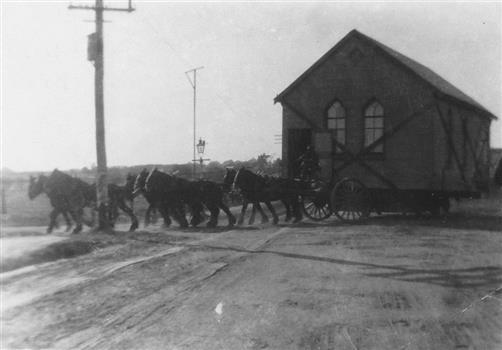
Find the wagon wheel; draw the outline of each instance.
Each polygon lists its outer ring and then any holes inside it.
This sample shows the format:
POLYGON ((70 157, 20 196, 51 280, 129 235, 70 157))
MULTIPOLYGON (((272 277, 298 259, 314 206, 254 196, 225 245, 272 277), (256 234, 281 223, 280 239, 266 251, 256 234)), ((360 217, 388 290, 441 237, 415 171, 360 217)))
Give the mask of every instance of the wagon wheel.
POLYGON ((330 201, 334 214, 341 220, 347 222, 354 222, 369 216, 370 211, 369 202, 369 194, 367 188, 363 183, 355 179, 347 178, 338 182, 331 193, 330 201))
POLYGON ((307 217, 315 221, 320 221, 325 219, 331 216, 332 212, 331 207, 329 201, 329 193, 324 182, 318 181, 312 182, 311 186, 313 189, 311 193, 303 195, 302 200, 303 211, 307 217))

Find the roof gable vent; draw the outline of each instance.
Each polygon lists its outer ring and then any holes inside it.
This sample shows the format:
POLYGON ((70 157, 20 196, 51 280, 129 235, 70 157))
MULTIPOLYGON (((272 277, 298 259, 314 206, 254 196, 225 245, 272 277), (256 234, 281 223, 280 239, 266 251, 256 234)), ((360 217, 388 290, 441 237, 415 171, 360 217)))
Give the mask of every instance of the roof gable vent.
POLYGON ((350 51, 349 56, 350 61, 355 65, 356 65, 364 58, 364 54, 363 53, 360 49, 356 47, 350 51))

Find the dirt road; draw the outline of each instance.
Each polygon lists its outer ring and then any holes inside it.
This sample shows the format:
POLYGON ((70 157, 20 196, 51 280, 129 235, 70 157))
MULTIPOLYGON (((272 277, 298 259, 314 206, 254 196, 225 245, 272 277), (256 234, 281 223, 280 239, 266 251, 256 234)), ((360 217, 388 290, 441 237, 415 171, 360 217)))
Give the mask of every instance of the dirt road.
POLYGON ((37 264, 11 270, 0 274, 2 298, 2 348, 123 349, 491 349, 502 349, 502 239, 500 218, 491 216, 474 220, 459 217, 447 220, 392 217, 371 219, 364 224, 351 226, 332 220, 319 224, 307 223, 274 227, 270 225, 224 230, 167 230, 155 229, 132 234, 121 232, 111 235, 83 234, 58 243, 70 247, 85 247, 86 254, 37 264))

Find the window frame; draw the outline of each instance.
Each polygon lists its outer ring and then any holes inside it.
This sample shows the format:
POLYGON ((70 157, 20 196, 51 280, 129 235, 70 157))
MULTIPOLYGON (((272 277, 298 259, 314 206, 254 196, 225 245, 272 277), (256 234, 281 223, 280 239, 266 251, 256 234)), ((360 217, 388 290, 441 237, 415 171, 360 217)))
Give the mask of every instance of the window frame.
MULTIPOLYGON (((330 131, 333 139, 341 143, 346 147, 347 141, 347 109, 339 98, 335 98, 328 104, 325 110, 325 128, 330 131), (344 115, 342 118, 336 117, 330 118, 329 113, 330 110, 337 102, 343 110, 344 115), (329 120, 344 120, 344 125, 343 129, 341 128, 329 128, 329 120), (343 130, 343 139, 344 137, 343 143, 339 141, 338 136, 338 131, 343 130)), ((341 149, 333 141, 333 147, 332 151, 333 155, 340 155, 345 152, 341 149)))
MULTIPOLYGON (((362 125, 363 133, 363 149, 366 149, 367 147, 385 134, 385 121, 386 117, 385 112, 385 108, 381 102, 378 99, 374 98, 367 103, 365 105, 362 111, 363 121, 362 125), (368 115, 368 109, 376 103, 382 110, 382 115, 368 115), (367 137, 367 131, 373 130, 373 140, 368 144, 366 143, 367 137), (377 119, 381 119, 381 127, 375 127, 374 120, 377 119), (369 119, 373 120, 373 127, 367 127, 367 120, 369 119), (380 130, 381 134, 376 137, 375 130, 380 130)), ((386 150, 385 139, 380 143, 381 151, 376 151, 374 149, 367 153, 366 152, 366 156, 375 157, 384 157, 386 150)))

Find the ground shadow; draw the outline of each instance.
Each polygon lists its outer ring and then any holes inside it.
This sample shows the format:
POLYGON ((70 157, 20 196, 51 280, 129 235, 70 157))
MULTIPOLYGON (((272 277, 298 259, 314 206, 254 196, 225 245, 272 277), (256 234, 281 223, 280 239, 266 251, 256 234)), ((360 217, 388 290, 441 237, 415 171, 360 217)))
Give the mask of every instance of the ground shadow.
POLYGON ((496 231, 502 233, 502 217, 489 215, 461 213, 453 213, 440 218, 429 216, 418 217, 411 215, 407 215, 393 214, 371 217, 361 222, 360 224, 365 225, 373 224, 386 226, 403 225, 422 226, 440 228, 471 230, 496 231))
POLYGON ((466 288, 473 288, 477 287, 490 288, 494 288, 502 285, 502 267, 498 266, 490 266, 474 267, 455 269, 426 269, 395 265, 386 265, 332 258, 293 253, 269 250, 249 250, 237 247, 226 247, 206 245, 186 245, 192 249, 202 249, 227 250, 252 254, 272 254, 288 258, 308 260, 342 265, 360 267, 365 271, 361 272, 364 276, 378 278, 387 278, 406 282, 425 283, 437 285, 445 287, 466 288))
POLYGON ((103 248, 114 243, 110 241, 72 240, 65 240, 65 241, 53 243, 41 249, 31 252, 25 256, 6 259, 3 260, 1 266, 0 273, 11 271, 22 267, 44 263, 64 259, 72 258, 90 253, 96 249, 103 248))
POLYGON ((443 217, 433 217, 430 215, 417 216, 413 214, 399 214, 393 213, 389 214, 378 215, 374 214, 368 218, 357 221, 352 223, 339 220, 332 217, 323 221, 312 221, 304 218, 304 220, 296 223, 289 223, 282 221, 273 226, 280 227, 303 228, 341 227, 345 226, 350 227, 354 227, 358 225, 371 225, 394 226, 398 225, 417 226, 421 226, 435 228, 490 231, 502 232, 502 216, 477 214, 471 213, 453 213, 443 217))
POLYGON ((192 227, 181 229, 184 232, 188 232, 209 233, 221 233, 231 231, 251 231, 260 230, 260 227, 254 226, 219 226, 212 228, 205 227, 201 226, 202 227, 192 227))
POLYGON ((402 268, 397 268, 388 272, 366 273, 364 275, 369 277, 388 278, 401 281, 433 284, 445 287, 464 288, 487 287, 496 287, 502 285, 502 268, 499 266, 484 266, 482 267, 475 267, 460 269, 439 269, 435 270, 402 268))

